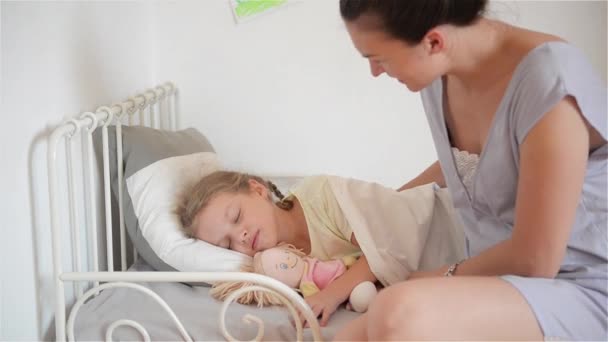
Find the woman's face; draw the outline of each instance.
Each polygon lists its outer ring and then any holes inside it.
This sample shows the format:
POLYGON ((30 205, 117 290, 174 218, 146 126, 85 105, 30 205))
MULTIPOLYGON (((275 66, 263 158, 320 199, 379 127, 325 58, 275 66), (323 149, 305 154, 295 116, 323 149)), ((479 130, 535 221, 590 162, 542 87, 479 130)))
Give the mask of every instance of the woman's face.
POLYGON ((431 52, 432 47, 427 44, 426 38, 419 44, 411 45, 401 40, 395 39, 382 31, 365 28, 356 21, 346 22, 346 26, 355 47, 363 57, 368 59, 372 75, 376 77, 384 73, 406 85, 409 90, 416 92, 425 88, 441 75, 435 54, 431 52))
POLYGON ((274 247, 278 244, 278 227, 276 215, 276 211, 280 210, 270 199, 267 187, 254 180, 250 180, 250 193, 221 193, 211 199, 207 205, 197 215, 195 221, 195 237, 199 239, 220 247, 229 249, 252 256, 257 252, 274 247))

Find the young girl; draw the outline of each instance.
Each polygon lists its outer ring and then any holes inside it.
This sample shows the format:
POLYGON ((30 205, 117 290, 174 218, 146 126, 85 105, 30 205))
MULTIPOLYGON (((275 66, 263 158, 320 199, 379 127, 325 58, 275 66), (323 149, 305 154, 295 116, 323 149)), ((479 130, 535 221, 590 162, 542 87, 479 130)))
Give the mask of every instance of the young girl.
MULTIPOLYGON (((360 255, 361 251, 356 238, 353 233, 337 202, 325 176, 315 176, 306 178, 285 198, 273 184, 257 176, 242 173, 226 171, 219 171, 206 176, 194 186, 178 209, 178 214, 187 235, 213 244, 252 256, 256 253, 276 246, 281 243, 291 244, 311 257, 326 260, 360 255), (276 202, 272 201, 272 194, 280 200, 276 202)), ((320 325, 325 326, 329 318, 341 303, 346 300, 356 285, 366 281, 376 281, 364 255, 362 255, 344 274, 327 286, 324 290, 305 299, 316 316, 322 315, 320 325)))

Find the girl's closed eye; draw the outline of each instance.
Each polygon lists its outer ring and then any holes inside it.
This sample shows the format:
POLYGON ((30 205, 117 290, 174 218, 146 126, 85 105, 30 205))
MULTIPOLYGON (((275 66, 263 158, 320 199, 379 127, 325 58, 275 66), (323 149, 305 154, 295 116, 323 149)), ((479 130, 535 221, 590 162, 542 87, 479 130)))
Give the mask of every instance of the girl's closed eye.
POLYGON ((235 215, 234 223, 238 223, 239 220, 241 216, 241 211, 239 207, 236 217, 235 215))

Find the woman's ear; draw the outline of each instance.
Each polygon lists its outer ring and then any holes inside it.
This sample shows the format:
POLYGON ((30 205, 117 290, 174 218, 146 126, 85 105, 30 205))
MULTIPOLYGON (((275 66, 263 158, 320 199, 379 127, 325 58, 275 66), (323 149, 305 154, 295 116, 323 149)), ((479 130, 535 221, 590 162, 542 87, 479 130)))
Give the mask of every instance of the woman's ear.
POLYGON ((251 191, 262 196, 263 197, 269 197, 269 191, 267 186, 266 185, 259 182, 254 179, 249 179, 248 184, 249 182, 249 187, 251 191))
POLYGON ((424 37, 422 41, 423 46, 425 51, 430 55, 442 52, 445 46, 445 38, 444 34, 440 28, 434 28, 429 31, 424 37))

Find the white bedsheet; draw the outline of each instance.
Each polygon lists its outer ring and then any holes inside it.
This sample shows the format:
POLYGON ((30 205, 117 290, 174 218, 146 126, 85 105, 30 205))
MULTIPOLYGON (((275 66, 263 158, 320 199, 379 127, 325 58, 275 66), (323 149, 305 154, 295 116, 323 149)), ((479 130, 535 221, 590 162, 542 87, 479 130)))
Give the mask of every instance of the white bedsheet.
POLYGON ((328 178, 332 189, 341 208, 353 231, 374 275, 385 287, 406 280, 410 273, 419 270, 430 270, 462 260, 464 256, 465 238, 460 220, 454 209, 447 189, 442 189, 433 183, 420 186, 404 191, 399 192, 379 184, 352 179, 332 176, 328 178))

